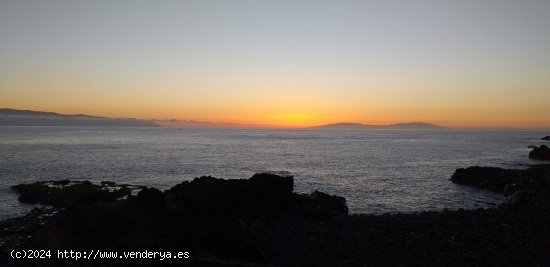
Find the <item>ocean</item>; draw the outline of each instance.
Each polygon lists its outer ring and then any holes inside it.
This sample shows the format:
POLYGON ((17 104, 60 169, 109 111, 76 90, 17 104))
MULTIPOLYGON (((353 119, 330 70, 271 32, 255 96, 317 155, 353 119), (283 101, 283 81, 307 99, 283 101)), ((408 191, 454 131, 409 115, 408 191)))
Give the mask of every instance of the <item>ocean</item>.
POLYGON ((265 172, 295 176, 295 192, 309 192, 316 190, 345 197, 351 213, 367 213, 374 214, 463 208, 467 209, 491 207, 504 201, 504 197, 496 193, 453 184, 449 180, 455 169, 477 165, 524 169, 527 165, 545 162, 528 159, 528 145, 539 145, 545 142, 539 139, 549 133, 545 131, 524 130, 381 130, 263 129, 199 129, 112 127, 0 127, 0 220, 26 214, 34 206, 17 202, 17 194, 10 189, 12 185, 37 181, 66 179, 99 181, 103 180, 156 187, 163 190, 195 177, 208 175, 220 178, 233 179, 247 178, 256 173, 265 172))

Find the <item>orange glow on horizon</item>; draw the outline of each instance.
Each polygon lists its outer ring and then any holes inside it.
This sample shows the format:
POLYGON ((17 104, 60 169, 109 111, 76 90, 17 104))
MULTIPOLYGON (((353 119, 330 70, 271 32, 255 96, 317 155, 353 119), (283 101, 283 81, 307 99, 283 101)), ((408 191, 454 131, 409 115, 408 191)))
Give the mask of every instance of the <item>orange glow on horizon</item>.
POLYGON ((38 1, 5 1, 0 8, 3 26, 0 31, 3 38, 0 66, 0 107, 72 114, 85 114, 108 117, 207 122, 208 126, 297 128, 342 122, 383 125, 406 122, 425 122, 455 128, 550 128, 550 69, 549 0, 526 4, 519 1, 508 1, 499 4, 440 0, 437 5, 396 5, 387 0, 369 4, 356 0, 344 5, 335 1, 319 4, 302 1, 283 2, 279 1, 174 1, 161 5, 146 1, 131 6, 131 11, 99 1, 74 1, 43 4, 38 1))
MULTIPOLYGON (((276 108, 242 108, 204 109, 200 112, 196 110, 185 110, 181 108, 168 106, 161 109, 156 105, 140 108, 133 107, 125 109, 121 107, 111 109, 100 106, 96 106, 92 108, 69 106, 64 107, 60 106, 54 108, 46 106, 42 107, 31 107, 24 105, 5 105, 0 102, 0 107, 41 111, 57 112, 63 114, 84 114, 98 116, 118 118, 133 118, 151 120, 166 120, 193 121, 201 123, 208 123, 208 127, 251 128, 303 128, 335 123, 348 122, 376 125, 384 125, 407 122, 427 122, 451 128, 507 128, 516 129, 529 128, 550 129, 550 118, 537 118, 535 113, 517 114, 513 116, 500 116, 497 111, 492 114, 488 112, 474 111, 455 112, 443 109, 438 112, 430 110, 420 110, 406 112, 392 109, 386 109, 374 108, 370 110, 352 109, 337 109, 336 107, 325 109, 318 107, 313 108, 309 111, 303 107, 294 111, 287 111, 276 108)), ((177 124, 163 123, 163 126, 170 126, 179 127, 177 124)))

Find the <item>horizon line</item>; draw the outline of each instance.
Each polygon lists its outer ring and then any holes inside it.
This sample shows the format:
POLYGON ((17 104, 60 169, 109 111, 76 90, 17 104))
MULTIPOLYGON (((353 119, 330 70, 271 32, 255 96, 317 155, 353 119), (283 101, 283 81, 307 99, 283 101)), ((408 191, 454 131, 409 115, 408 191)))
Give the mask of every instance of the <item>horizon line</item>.
MULTIPOLYGON (((454 122, 451 121, 443 123, 419 120, 409 121, 396 121, 381 123, 360 122, 356 121, 343 120, 330 122, 308 123, 292 123, 288 124, 280 123, 259 123, 241 122, 219 121, 205 121, 190 119, 184 119, 166 118, 162 119, 152 118, 126 117, 116 117, 100 115, 93 115, 80 112, 76 113, 61 113, 53 111, 41 111, 33 109, 21 109, 5 107, 1 107, 0 109, 8 110, 25 111, 49 113, 53 113, 62 116, 88 116, 109 119, 131 119, 155 122, 159 127, 170 128, 194 128, 201 129, 208 128, 227 129, 231 128, 238 129, 304 129, 315 128, 321 126, 336 124, 359 124, 367 126, 379 126, 381 127, 399 124, 420 123, 424 123, 442 127, 438 130, 453 129, 464 129, 497 130, 501 129, 522 130, 550 130, 550 125, 546 126, 515 126, 509 125, 493 126, 483 125, 477 126, 475 122, 466 122, 462 121, 454 122), (448 124, 458 123, 463 124, 460 126, 451 126, 448 124), (177 124, 177 123, 186 123, 189 125, 177 124), (173 126, 169 124, 175 123, 173 126)), ((498 121, 490 121, 484 123, 489 124, 498 123, 498 121)))

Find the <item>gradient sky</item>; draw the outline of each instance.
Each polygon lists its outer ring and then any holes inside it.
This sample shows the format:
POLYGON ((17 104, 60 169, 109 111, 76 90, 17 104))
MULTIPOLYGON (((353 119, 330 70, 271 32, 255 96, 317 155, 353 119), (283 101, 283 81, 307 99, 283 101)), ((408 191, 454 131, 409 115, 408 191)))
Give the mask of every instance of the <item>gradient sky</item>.
POLYGON ((201 1, 100 1, 0 0, 0 107, 110 116, 166 119, 170 118, 277 126, 304 126, 345 121, 378 124, 414 121, 426 121, 453 127, 550 127, 550 1, 301 1, 295 0, 201 1))

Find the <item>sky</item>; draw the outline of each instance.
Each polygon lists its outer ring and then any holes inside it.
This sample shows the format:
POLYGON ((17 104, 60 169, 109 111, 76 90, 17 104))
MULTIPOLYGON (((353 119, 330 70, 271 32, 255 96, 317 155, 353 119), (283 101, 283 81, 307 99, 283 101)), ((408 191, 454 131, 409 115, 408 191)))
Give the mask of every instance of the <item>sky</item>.
POLYGON ((550 128, 550 1, 465 0, 407 1, 238 0, 160 1, 120 0, 114 1, 0 0, 0 107, 69 113, 81 113, 113 117, 133 117, 147 119, 176 119, 277 127, 299 127, 338 122, 356 122, 374 124, 421 121, 453 127, 522 128, 550 128))

